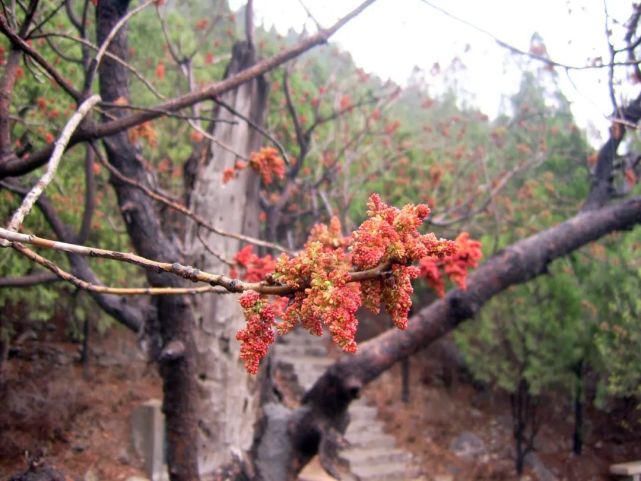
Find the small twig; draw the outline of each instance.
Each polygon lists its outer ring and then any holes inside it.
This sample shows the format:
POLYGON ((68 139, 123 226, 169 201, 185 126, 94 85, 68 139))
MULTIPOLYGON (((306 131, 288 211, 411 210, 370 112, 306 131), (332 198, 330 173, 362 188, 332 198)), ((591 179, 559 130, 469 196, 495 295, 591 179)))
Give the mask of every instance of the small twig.
POLYGON ((223 263, 231 267, 235 267, 236 263, 227 259, 221 254, 218 253, 211 248, 202 236, 198 227, 196 233, 197 237, 200 241, 205 249, 206 249, 208 253, 215 257, 223 263))
POLYGON ((49 270, 61 279, 66 281, 81 289, 97 293, 126 296, 141 295, 177 295, 211 293, 224 294, 231 292, 218 287, 207 286, 188 288, 165 288, 161 287, 135 288, 128 288, 110 287, 85 281, 62 269, 53 262, 41 256, 32 250, 19 243, 13 243, 12 247, 26 257, 49 270))
POLYGON ((0 288, 15 287, 29 287, 46 283, 54 282, 60 280, 58 276, 50 272, 42 271, 43 272, 38 272, 21 276, 0 277, 0 288))
POLYGON ((222 149, 230 153, 236 157, 248 163, 250 162, 250 159, 243 155, 238 152, 228 145, 224 143, 197 125, 193 120, 189 119, 188 123, 191 127, 202 135, 206 138, 211 141, 217 145, 222 149))
POLYGON ((95 57, 92 62, 89 73, 88 72, 86 83, 86 90, 89 90, 102 59, 111 43, 122 27, 135 15, 154 2, 154 0, 148 0, 130 11, 125 15, 116 23, 102 43, 95 57))
POLYGON ((607 40, 609 53, 610 53, 610 60, 608 70, 608 84, 610 100, 613 107, 613 111, 616 116, 620 116, 620 109, 616 100, 614 88, 614 63, 616 56, 615 48, 611 40, 611 34, 609 24, 609 14, 606 1, 603 2, 605 19, 605 32, 607 40))
POLYGON ((303 1, 304 0, 298 0, 299 5, 304 9, 308 17, 309 18, 314 22, 316 26, 319 31, 323 28, 319 21, 317 20, 303 1))
MULTIPOLYGON (((136 68, 118 56, 108 51, 106 51, 104 55, 123 66, 128 70, 146 86, 148 90, 154 94, 158 98, 164 100, 167 98, 159 92, 157 90, 136 68)), ((47 33, 40 35, 33 36, 34 39, 41 38, 48 39, 52 37, 57 37, 75 41, 88 48, 96 51, 100 48, 88 40, 64 33, 56 32, 51 33, 47 33)))
POLYGON ((216 96, 213 101, 224 108, 232 114, 238 117, 273 143, 279 151, 286 164, 290 166, 290 161, 286 151, 282 144, 269 132, 246 116, 239 112, 231 106, 216 96))
POLYGON ((423 3, 458 22, 463 24, 484 35, 492 40, 502 47, 516 54, 526 56, 543 63, 552 67, 558 67, 565 70, 587 70, 609 68, 612 66, 632 66, 639 65, 637 61, 602 63, 597 63, 586 65, 572 65, 563 63, 544 56, 523 50, 497 37, 490 32, 469 21, 455 15, 428 0, 419 0, 423 3))
POLYGON ((33 27, 32 27, 30 31, 26 36, 26 38, 30 38, 32 34, 38 30, 49 21, 52 17, 56 15, 59 10, 65 5, 65 0, 58 4, 58 5, 33 27))
MULTIPOLYGON (((19 229, 24 219, 44 190, 53 179, 63 154, 70 139, 73 133, 82 120, 87 114, 100 100, 100 95, 94 95, 83 102, 75 113, 71 117, 65 126, 60 136, 55 143, 55 147, 52 154, 45 173, 38 181, 31 190, 25 197, 21 205, 14 213, 8 226, 8 229, 16 231, 19 229)), ((5 242, 0 244, 6 247, 5 242)))

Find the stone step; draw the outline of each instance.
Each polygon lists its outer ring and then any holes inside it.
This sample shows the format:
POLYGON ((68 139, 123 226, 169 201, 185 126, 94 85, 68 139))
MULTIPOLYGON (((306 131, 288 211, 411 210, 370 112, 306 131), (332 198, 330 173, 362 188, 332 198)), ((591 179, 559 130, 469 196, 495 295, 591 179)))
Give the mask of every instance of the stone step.
POLYGON ((377 418, 363 417, 358 417, 355 419, 352 417, 350 412, 350 422, 347 429, 349 431, 360 430, 369 428, 370 426, 377 425, 382 427, 383 425, 377 418))
POLYGON ((350 420, 354 422, 362 420, 373 420, 377 418, 378 410, 374 407, 360 404, 362 405, 356 405, 350 406, 349 410, 350 420))
POLYGON ((276 356, 294 357, 297 356, 310 356, 327 357, 327 350, 324 345, 318 342, 311 344, 276 344, 274 347, 276 356))
POLYGON ((359 465, 352 467, 353 474, 357 476, 360 481, 381 481, 385 480, 390 481, 407 481, 410 470, 406 463, 393 462, 393 463, 374 463, 367 465, 359 465))
POLYGON ((341 452, 341 458, 342 458, 349 462, 352 467, 363 464, 390 463, 410 463, 413 457, 408 453, 399 449, 379 448, 368 448, 356 447, 347 449, 341 452))
POLYGON ((385 434, 376 435, 366 432, 358 432, 345 436, 350 445, 350 448, 360 447, 361 448, 386 448, 390 449, 396 446, 395 440, 392 436, 385 434))
POLYGON ((369 423, 357 423, 359 424, 350 423, 345 433, 348 438, 352 435, 356 435, 366 433, 372 436, 377 436, 385 434, 382 424, 377 422, 369 423))
MULTIPOLYGON (((340 457, 348 463, 355 478, 361 481, 409 481, 416 478, 418 472, 409 453, 397 448, 395 437, 385 433, 383 424, 377 420, 378 409, 369 405, 365 399, 359 399, 352 403, 349 409, 350 421, 345 436, 350 446, 340 453, 340 457)), ((308 390, 334 361, 327 356, 327 335, 319 338, 310 334, 303 329, 299 328, 285 336, 281 337, 275 347, 274 358, 276 366, 291 375, 292 380, 304 391, 308 390)))

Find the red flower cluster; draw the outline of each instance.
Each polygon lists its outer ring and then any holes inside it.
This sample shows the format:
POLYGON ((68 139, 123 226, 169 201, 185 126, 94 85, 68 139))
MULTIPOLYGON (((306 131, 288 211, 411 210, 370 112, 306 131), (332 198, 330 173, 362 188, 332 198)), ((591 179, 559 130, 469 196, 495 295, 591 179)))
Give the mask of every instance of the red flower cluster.
POLYGON ((235 263, 242 269, 242 275, 240 275, 234 266, 231 270, 229 275, 235 278, 239 277, 249 282, 258 282, 264 280, 266 276, 274 271, 276 264, 274 258, 270 255, 260 257, 254 253, 253 246, 247 245, 237 252, 234 258, 235 263))
POLYGON ((240 172, 246 168, 247 162, 239 160, 235 162, 234 167, 225 168, 223 172, 223 184, 226 184, 233 179, 237 178, 240 172))
POLYGON ((445 282, 443 278, 443 273, 449 277, 459 288, 465 289, 468 270, 477 266, 479 261, 482 257, 481 242, 469 238, 468 232, 463 232, 455 239, 455 251, 446 257, 440 258, 426 257, 420 260, 419 266, 420 270, 420 277, 424 278, 428 283, 437 293, 442 298, 445 294, 445 282))
POLYGON ((419 272, 412 264, 425 257, 436 258, 454 254, 454 242, 442 239, 438 239, 432 234, 423 235, 417 230, 430 212, 426 204, 413 205, 409 204, 400 209, 386 205, 377 194, 372 194, 368 203, 368 218, 353 235, 352 252, 352 263, 360 270, 370 269, 383 264, 391 264, 393 276, 381 279, 374 279, 363 283, 363 305, 377 313, 382 302, 398 328, 403 329, 407 326, 407 318, 411 303, 411 295, 413 291, 411 280, 417 277, 419 272))
POLYGON ((278 151, 272 147, 265 147, 256 152, 252 153, 250 159, 250 166, 258 172, 260 173, 262 180, 265 185, 272 184, 274 176, 275 176, 282 180, 285 175, 285 164, 283 159, 278 155, 278 151))
MULTIPOLYGON (((274 148, 270 147, 265 147, 251 154, 249 162, 249 166, 259 173, 265 186, 271 184, 276 177, 282 180, 285 175, 285 164, 283 159, 278 155, 278 151, 274 148)), ((238 177, 239 173, 247 167, 248 163, 244 161, 238 160, 234 166, 224 169, 223 174, 223 184, 229 183, 229 181, 238 177)))
POLYGON ((313 228, 309 239, 301 253, 293 259, 284 254, 278 259, 276 269, 272 277, 276 281, 293 288, 300 289, 294 296, 284 312, 283 322, 276 327, 280 334, 287 333, 299 324, 315 335, 322 335, 322 325, 327 326, 334 342, 347 352, 354 352, 356 348, 355 337, 358 321, 355 314, 361 303, 360 288, 358 283, 350 282, 349 261, 345 248, 348 242, 341 234, 338 218, 333 218, 329 226, 318 225, 313 228))
POLYGON ((247 291, 241 296, 239 301, 244 313, 246 320, 246 327, 237 332, 236 339, 241 343, 240 356, 244 363, 246 370, 251 374, 257 373, 260 361, 266 356, 270 345, 274 342, 275 338, 273 327, 275 323, 276 312, 273 307, 255 291, 247 291))
POLYGON ((271 303, 252 290, 241 297, 241 305, 247 319, 247 326, 236 335, 241 344, 241 356, 249 372, 255 373, 270 344, 274 342, 274 328, 282 335, 301 325, 315 335, 322 335, 323 325, 328 328, 334 342, 347 352, 354 352, 357 348, 355 337, 358 322, 355 311, 362 305, 377 313, 383 304, 398 328, 405 330, 411 305, 412 280, 421 275, 442 295, 444 288, 441 271, 464 289, 467 269, 476 265, 481 256, 480 243, 470 239, 467 233, 461 234, 455 242, 437 238, 432 234, 421 234, 418 229, 429 214, 427 205, 407 205, 400 209, 388 206, 374 193, 368 201, 368 218, 350 238, 342 235, 340 222, 334 217, 328 225, 315 225, 302 251, 294 257, 283 254, 275 261, 269 256, 260 259, 250 247, 242 248, 235 257, 236 263, 244 269, 244 279, 257 282, 269 276, 270 282, 291 288, 295 292, 288 297, 278 297, 271 303), (378 277, 357 282, 353 281, 352 266, 361 271, 378 268, 382 271, 378 277), (282 318, 282 322, 275 323, 276 316, 282 318))

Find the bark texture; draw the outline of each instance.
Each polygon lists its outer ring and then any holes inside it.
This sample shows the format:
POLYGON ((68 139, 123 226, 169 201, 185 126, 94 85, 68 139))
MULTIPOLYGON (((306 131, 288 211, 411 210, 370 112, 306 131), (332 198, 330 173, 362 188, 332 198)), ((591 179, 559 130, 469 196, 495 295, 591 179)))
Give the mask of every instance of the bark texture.
MULTIPOLYGON (((197 350, 196 361, 200 403, 199 434, 200 469, 202 474, 232 461, 232 454, 249 450, 253 440, 253 428, 258 412, 258 379, 248 376, 239 358, 239 345, 235 338, 236 332, 245 324, 236 296, 222 296, 212 294, 193 298, 196 327, 194 334, 197 350)), ((259 235, 259 176, 248 167, 236 178, 223 185, 223 171, 234 166, 239 159, 235 154, 213 142, 208 162, 198 167, 190 197, 191 209, 216 227, 228 232, 241 233, 255 237, 259 235)), ((214 119, 234 122, 216 122, 212 134, 219 141, 244 157, 259 149, 263 142, 262 135, 245 122, 222 108, 218 108, 214 119)), ((267 85, 263 77, 258 77, 221 96, 221 100, 258 126, 263 124, 267 98, 267 85)), ((190 224, 187 229, 185 246, 189 256, 189 263, 201 269, 213 272, 227 272, 228 266, 209 252, 198 237, 198 225, 190 224)), ((229 77, 255 64, 253 45, 243 42, 235 45, 225 77, 229 77)), ((230 260, 241 246, 237 240, 220 236, 201 228, 200 237, 212 250, 230 260)))
MULTIPOLYGON (((198 479, 197 448, 192 441, 196 438, 197 401, 195 375, 195 351, 192 330, 194 323, 191 306, 186 296, 165 296, 155 300, 156 316, 148 321, 147 332, 159 337, 160 349, 157 353, 163 382, 163 409, 166 419, 166 432, 169 472, 171 481, 192 481, 198 479), (182 354, 177 356, 163 356, 162 347, 171 345, 182 345, 182 354)), ((122 216, 135 249, 143 256, 169 262, 181 261, 181 256, 176 241, 163 231, 158 208, 154 201, 137 188, 112 178, 122 216)), ((104 143, 110 162, 126 176, 144 185, 150 185, 150 178, 136 155, 136 147, 129 139, 125 131, 105 139, 104 143)), ((129 99, 128 73, 125 67, 106 57, 99 68, 100 93, 104 101, 112 102, 119 98, 129 99)), ((101 0, 96 7, 97 43, 101 44, 113 27, 126 12, 129 2, 125 0, 101 0)), ((147 278, 151 286, 180 287, 184 282, 172 275, 148 271, 147 278)), ((127 58, 127 46, 126 29, 121 29, 108 49, 120 58, 127 58)))

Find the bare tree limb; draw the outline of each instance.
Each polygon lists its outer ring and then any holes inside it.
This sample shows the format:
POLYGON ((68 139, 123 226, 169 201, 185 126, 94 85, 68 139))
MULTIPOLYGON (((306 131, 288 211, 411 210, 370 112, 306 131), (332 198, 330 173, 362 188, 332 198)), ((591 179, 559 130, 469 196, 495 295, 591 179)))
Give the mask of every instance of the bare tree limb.
POLYGON ((85 90, 90 91, 93 80, 102 60, 109 46, 122 27, 123 28, 132 17, 154 2, 156 0, 146 0, 145 2, 130 11, 121 18, 119 20, 114 26, 101 44, 96 55, 90 65, 85 84, 85 90))
MULTIPOLYGON (((187 294, 216 293, 221 294, 230 293, 230 291, 217 287, 208 286, 189 288, 155 287, 127 288, 110 287, 85 281, 69 273, 50 260, 40 255, 18 242, 14 242, 11 246, 17 251, 35 263, 41 265, 53 273, 56 277, 68 282, 80 289, 94 293, 115 295, 122 296, 130 296, 143 295, 147 296, 166 295, 183 295, 187 294)), ((2 286, 2 281, 0 278, 0 286, 2 286)))
POLYGON ((100 95, 94 95, 83 102, 75 113, 69 119, 57 141, 45 174, 41 177, 31 190, 25 197, 21 205, 14 213, 8 226, 9 230, 18 230, 24 219, 46 187, 52 181, 64 152, 73 132, 88 113, 100 100, 100 95))
MULTIPOLYGON (((171 263, 152 260, 135 254, 85 246, 43 238, 34 235, 18 233, 4 228, 0 228, 0 238, 10 242, 11 247, 15 244, 28 244, 40 247, 87 257, 101 258, 133 264, 155 272, 166 272, 194 282, 202 282, 214 286, 220 286, 232 293, 238 293, 251 290, 264 294, 275 295, 286 295, 300 290, 284 285, 277 284, 270 279, 258 282, 246 282, 220 274, 205 272, 191 266, 183 265, 177 262, 171 263)), ((349 282, 357 282, 382 277, 389 275, 391 267, 388 262, 377 267, 362 271, 349 272, 349 282)), ((46 267, 51 270, 47 263, 41 263, 46 267)))
MULTIPOLYGON (((177 111, 202 101, 214 98, 223 93, 234 89, 244 83, 275 68, 314 47, 325 43, 334 33, 377 0, 366 0, 330 27, 325 29, 287 49, 267 59, 258 62, 249 68, 232 77, 207 85, 196 91, 175 98, 153 107, 153 111, 141 112, 122 117, 99 125, 85 128, 72 137, 69 145, 74 145, 79 142, 106 137, 118 133, 145 122, 162 116, 162 111, 177 111)), ((0 179, 10 176, 22 175, 44 164, 51 153, 51 148, 45 148, 24 159, 16 157, 6 159, 0 166, 0 179)))
POLYGON ((631 229, 641 223, 641 196, 620 203, 580 213, 564 222, 517 242, 496 254, 474 271, 468 279, 466 290, 454 289, 443 298, 422 309, 410 318, 407 331, 390 330, 360 345, 357 354, 342 357, 326 371, 305 396, 307 402, 318 402, 328 382, 343 382, 355 379, 364 385, 374 379, 398 361, 411 355, 453 330, 462 322, 475 316, 486 302, 509 287, 526 282, 546 272, 551 262, 611 233, 631 229))

